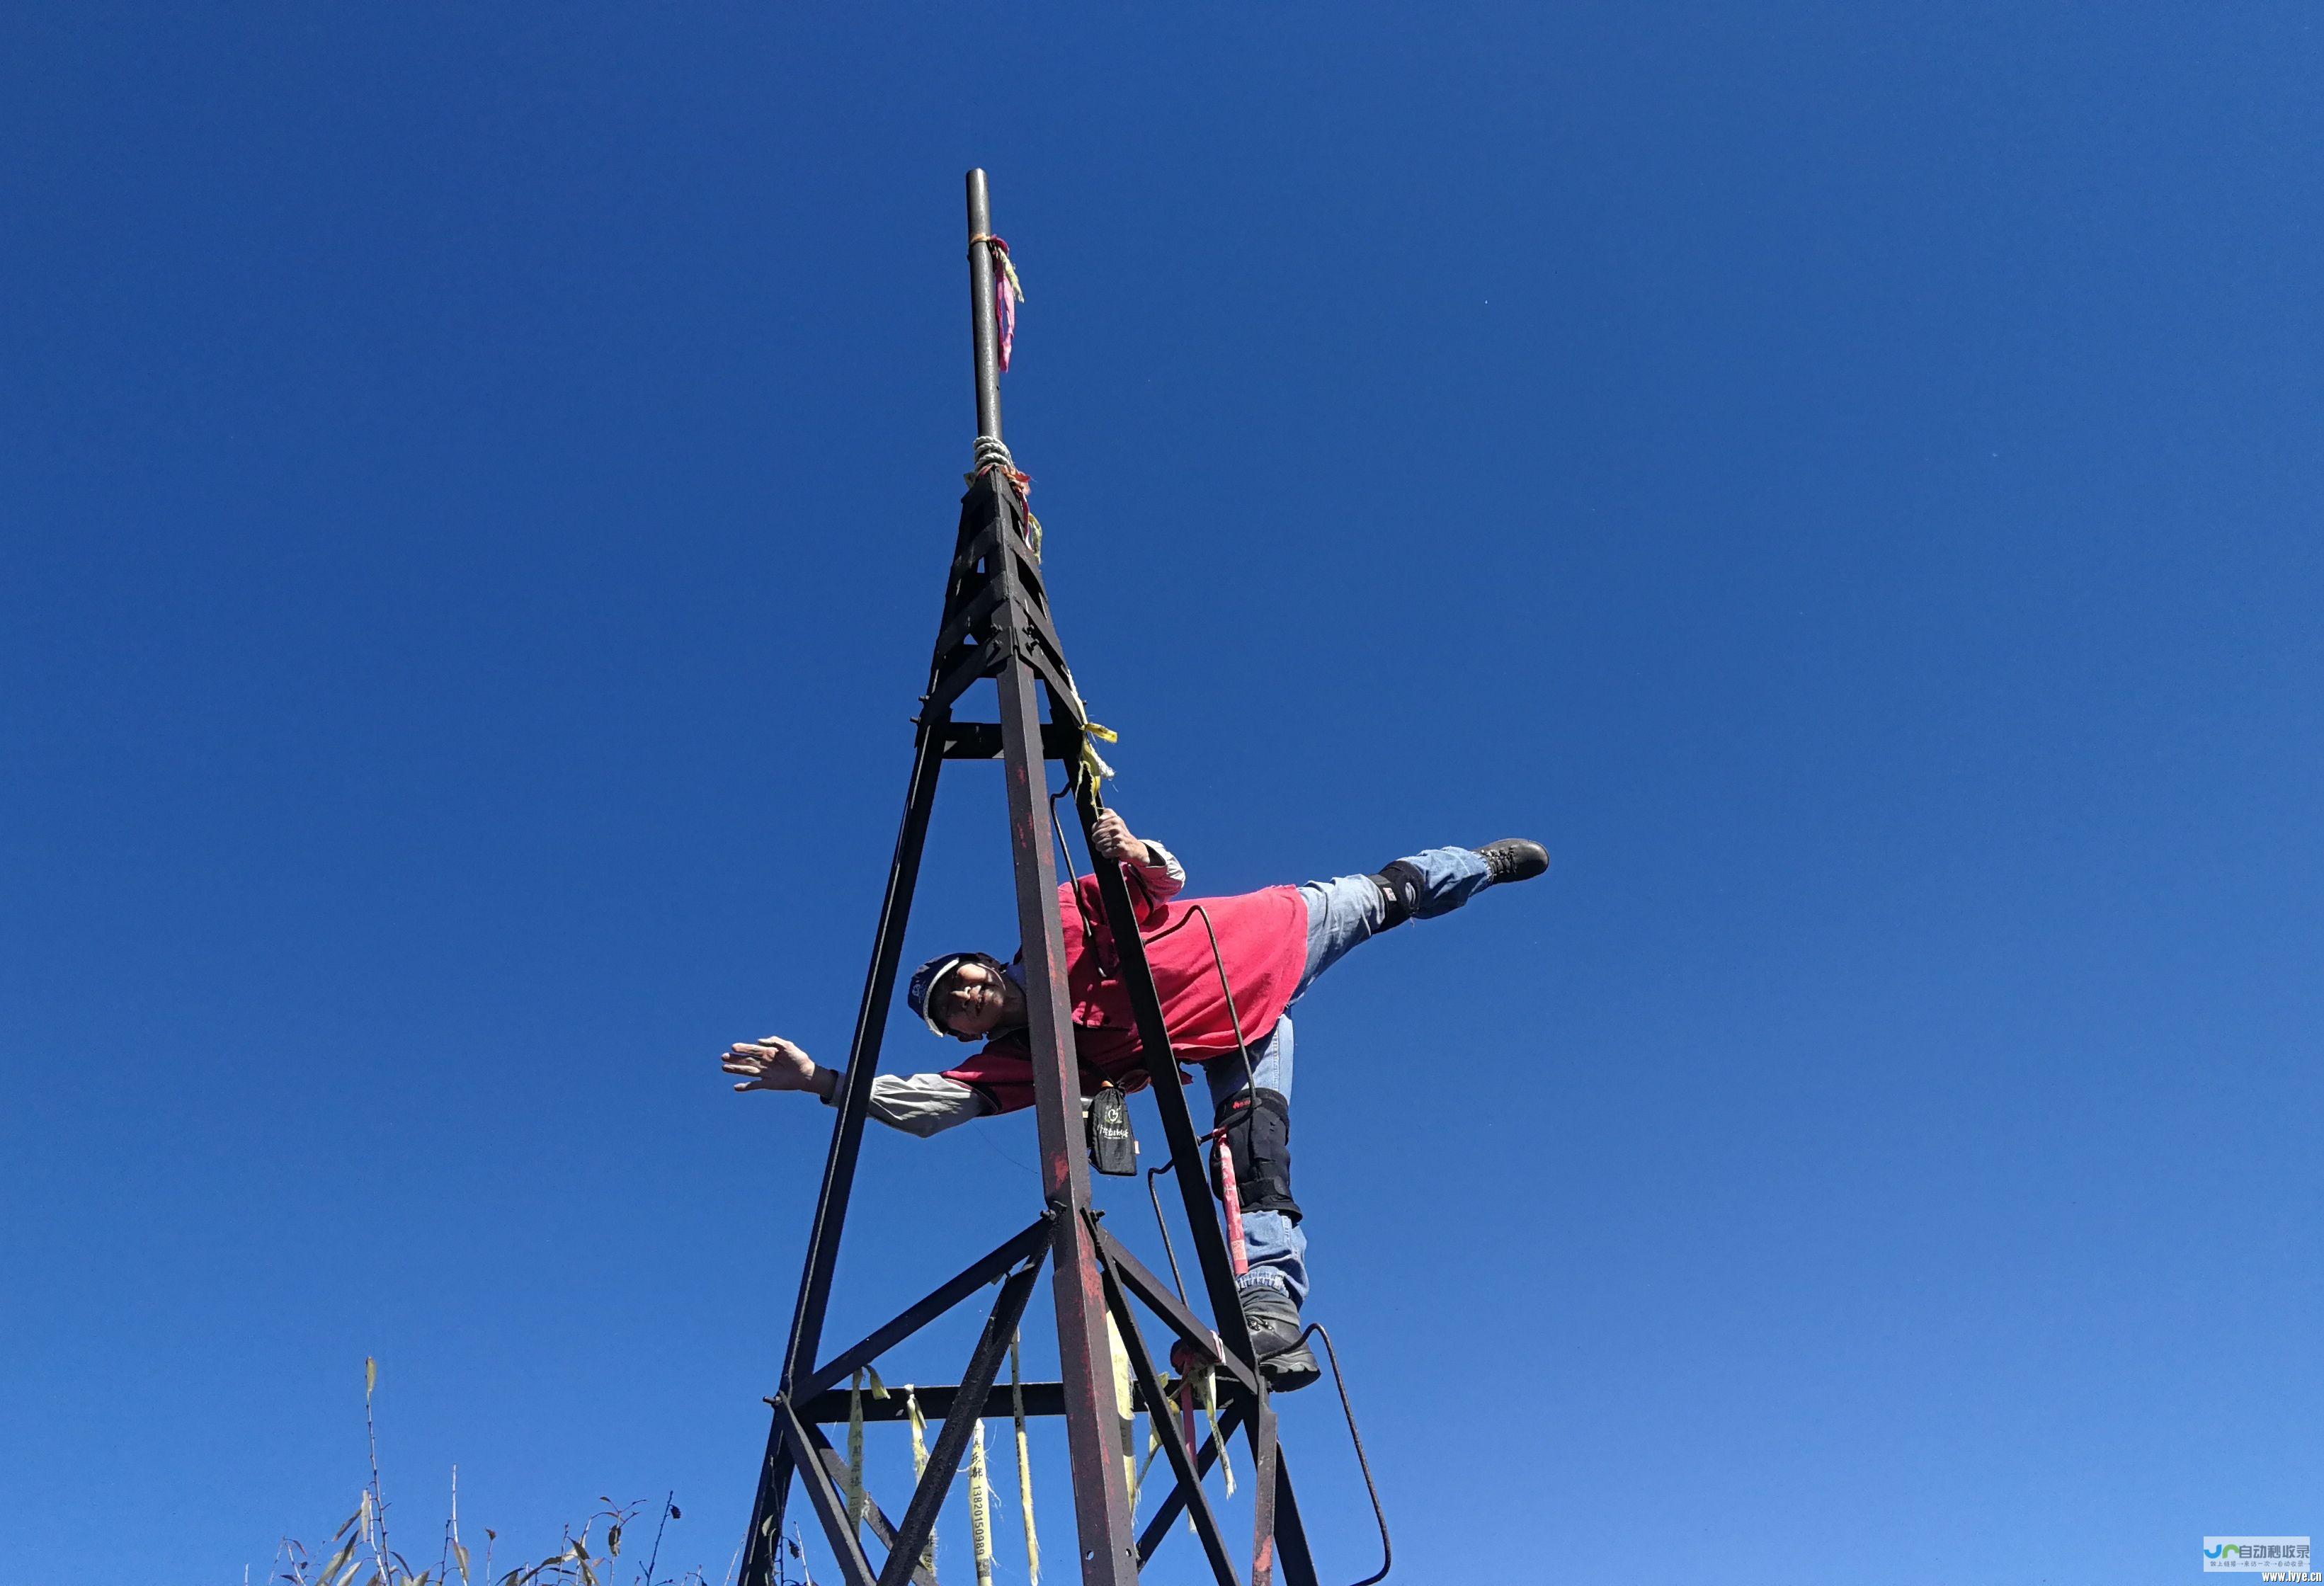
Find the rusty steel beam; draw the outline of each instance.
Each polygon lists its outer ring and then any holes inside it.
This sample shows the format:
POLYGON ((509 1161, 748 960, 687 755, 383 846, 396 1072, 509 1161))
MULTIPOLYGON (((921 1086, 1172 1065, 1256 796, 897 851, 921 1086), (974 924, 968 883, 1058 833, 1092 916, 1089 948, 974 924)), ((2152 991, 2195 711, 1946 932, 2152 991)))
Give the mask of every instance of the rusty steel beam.
POLYGON ((988 1283, 1030 1257, 1044 1254, 1050 1240, 1049 1213, 1042 1217, 950 1279, 895 1318, 832 1360, 798 1386, 797 1397, 805 1400, 831 1388, 988 1283))

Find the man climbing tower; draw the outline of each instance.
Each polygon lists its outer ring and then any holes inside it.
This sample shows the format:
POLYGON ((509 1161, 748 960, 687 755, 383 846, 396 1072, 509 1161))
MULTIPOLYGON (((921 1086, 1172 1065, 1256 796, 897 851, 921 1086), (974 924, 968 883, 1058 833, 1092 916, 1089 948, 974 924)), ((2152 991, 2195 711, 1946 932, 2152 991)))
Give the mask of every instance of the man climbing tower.
MULTIPOLYGON (((1549 861, 1541 844, 1523 839, 1427 850, 1386 865, 1381 871, 1221 898, 1182 899, 1185 870, 1165 847, 1133 835, 1117 813, 1102 813, 1091 841, 1097 861, 1121 866, 1174 1052, 1182 1063, 1202 1065, 1231 1153, 1242 1213, 1249 1268, 1237 1285, 1256 1351, 1273 1387, 1296 1389, 1320 1374, 1313 1354, 1298 1342, 1308 1283, 1301 1210, 1291 1196, 1288 1106, 1293 1086, 1294 1030, 1286 1009, 1355 945, 1404 922, 1448 913, 1489 885, 1543 875, 1549 861)), ((1034 1096, 1021 965, 970 951, 943 954, 921 965, 908 983, 908 1003, 935 1033, 986 1044, 955 1068, 874 1079, 870 1116, 923 1138, 984 1115, 1026 1108, 1034 1096)), ((1135 1091, 1148 1080, 1094 874, 1059 886, 1075 1049, 1085 1094, 1110 1084, 1135 1091)), ((844 1079, 779 1035, 733 1045, 721 1059, 737 1091, 802 1091, 833 1103, 844 1079)))

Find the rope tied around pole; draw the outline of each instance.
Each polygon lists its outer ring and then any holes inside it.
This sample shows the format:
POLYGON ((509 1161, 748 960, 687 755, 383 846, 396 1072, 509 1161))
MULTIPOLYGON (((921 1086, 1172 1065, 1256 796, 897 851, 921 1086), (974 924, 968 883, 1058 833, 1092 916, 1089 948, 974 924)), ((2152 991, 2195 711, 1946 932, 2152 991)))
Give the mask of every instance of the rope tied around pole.
POLYGON ((1030 476, 1016 466, 1009 448, 998 437, 979 436, 974 444, 972 469, 963 476, 965 484, 972 484, 987 471, 996 472, 1010 488, 1026 520, 1025 539, 1037 565, 1042 558, 1043 528, 1029 506, 1030 476))
MULTIPOLYGON (((1017 466, 1008 446, 997 437, 979 436, 973 445, 972 469, 964 475, 964 483, 972 485, 987 472, 996 473, 1012 490, 1025 516, 1027 545, 1037 565, 1042 560, 1043 526, 1029 507, 1030 476, 1017 466)), ((1113 778, 1117 773, 1097 751, 1097 742, 1118 743, 1118 733, 1091 719, 1068 672, 1066 681, 1076 715, 1083 723, 1084 740, 1076 775, 1093 783, 1113 778)))
POLYGON ((970 482, 988 468, 998 467, 1022 491, 1029 486, 1029 477, 1017 469, 1009 447, 997 437, 979 436, 975 441, 973 470, 967 477, 970 482))

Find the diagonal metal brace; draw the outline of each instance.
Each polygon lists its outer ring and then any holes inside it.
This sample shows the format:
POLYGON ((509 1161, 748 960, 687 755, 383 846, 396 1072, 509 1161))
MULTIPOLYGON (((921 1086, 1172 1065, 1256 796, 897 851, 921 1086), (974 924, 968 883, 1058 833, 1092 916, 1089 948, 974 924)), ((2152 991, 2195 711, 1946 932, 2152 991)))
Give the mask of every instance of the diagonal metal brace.
POLYGON ((1158 1314, 1204 1361, 1215 1364, 1246 1392, 1256 1392, 1257 1378, 1249 1367, 1224 1350, 1217 1333, 1206 1326, 1103 1226, 1093 1222, 1094 1233, 1126 1289, 1158 1314))
POLYGON ((879 1577, 878 1586, 905 1586, 932 1529, 1009 1344, 1014 1336, 1040 1267, 1037 1262, 1012 1273, 1004 1284, 954 1396, 953 1404, 891 1544, 891 1552, 879 1577))
POLYGON ((1031 1257, 1037 1265, 1047 1254, 1055 1212, 1046 1211, 1038 1220, 950 1279, 895 1318, 834 1358, 798 1387, 795 1397, 802 1402, 832 1388, 1015 1265, 1031 1257))
POLYGON ((787 1399, 779 1397, 774 1415, 813 1508, 825 1529, 826 1539, 848 1586, 875 1586, 873 1576, 847 1512, 844 1498, 834 1484, 831 1473, 818 1455, 813 1440, 787 1399))
MULTIPOLYGON (((818 1456, 835 1484, 847 1479, 848 1471, 845 1458, 832 1445, 813 1421, 806 1421, 804 1429, 814 1443, 818 1456)), ((881 1544, 892 1547, 893 1527, 886 1514, 866 1493, 863 1522, 881 1544)), ((915 1567, 912 1575, 913 1586, 940 1586, 933 1570, 915 1567)))
MULTIPOLYGON (((1218 1523, 1188 1452, 1174 1433, 1167 1433, 1160 1440, 1176 1477, 1177 1491, 1184 1496, 1218 1586, 1240 1586, 1228 1553, 1218 1523)), ((1139 1388, 1148 1405, 1167 1405, 1167 1397, 1144 1342, 1128 1294, 1120 1280, 1118 1270, 1104 1242, 1096 1247, 1103 1275, 1106 1299, 1139 1388)))
MULTIPOLYGON (((1149 1561, 1186 1505, 1183 1490, 1175 1487, 1162 1501, 1139 1540, 1139 1558, 1141 1568, 1149 1561)), ((1222 1439, 1231 1439, 1240 1425, 1246 1407, 1242 1402, 1231 1402, 1218 1415, 1218 1434, 1205 1437, 1193 1462, 1198 1478, 1205 1476, 1218 1459, 1222 1439)))

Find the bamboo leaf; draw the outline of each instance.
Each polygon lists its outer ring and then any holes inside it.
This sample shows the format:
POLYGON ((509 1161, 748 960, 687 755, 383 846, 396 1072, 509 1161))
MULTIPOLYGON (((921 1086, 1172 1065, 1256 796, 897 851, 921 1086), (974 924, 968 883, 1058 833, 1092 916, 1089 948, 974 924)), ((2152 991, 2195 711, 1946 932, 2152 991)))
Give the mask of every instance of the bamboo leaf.
POLYGON ((609 1556, 619 1557, 622 1531, 622 1526, 617 1522, 610 1527, 606 1541, 609 1556))
POLYGON ((464 1586, 467 1586, 470 1577, 470 1561, 468 1553, 464 1545, 455 1538, 453 1544, 453 1549, 462 1577, 464 1586))
POLYGON ((366 1355, 364 1363, 365 1390, 367 1399, 373 1393, 376 1383, 377 1370, 374 1358, 366 1355))

